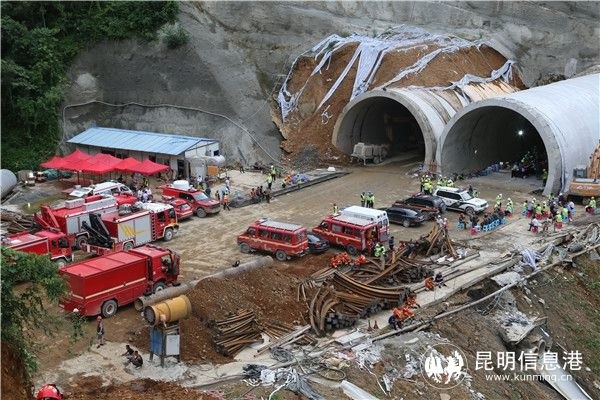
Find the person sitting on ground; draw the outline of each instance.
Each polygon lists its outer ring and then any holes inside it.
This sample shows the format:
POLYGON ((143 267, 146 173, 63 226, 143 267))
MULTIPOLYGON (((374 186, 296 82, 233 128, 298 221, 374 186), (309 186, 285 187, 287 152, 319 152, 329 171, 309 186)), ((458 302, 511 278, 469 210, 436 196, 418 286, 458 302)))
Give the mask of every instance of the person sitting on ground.
POLYGON ((127 364, 131 363, 132 364, 137 368, 141 368, 143 364, 143 359, 142 357, 136 349, 133 353, 133 355, 129 358, 127 364))
POLYGON ((136 351, 127 344, 125 347, 126 347, 126 351, 122 354, 120 355, 126 357, 129 363, 135 352, 136 351))
POLYGON ((459 216, 458 220, 458 224, 461 225, 462 228, 466 227, 465 218, 465 216, 462 212, 459 216))
POLYGON ((540 221, 536 218, 534 216, 530 222, 528 231, 532 231, 536 232, 542 225, 540 221))

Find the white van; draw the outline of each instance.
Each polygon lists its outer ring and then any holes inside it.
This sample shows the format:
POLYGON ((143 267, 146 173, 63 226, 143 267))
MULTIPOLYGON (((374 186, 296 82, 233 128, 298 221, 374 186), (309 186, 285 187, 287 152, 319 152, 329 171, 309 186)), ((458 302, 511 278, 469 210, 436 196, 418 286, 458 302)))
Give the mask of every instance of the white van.
POLYGON ((127 186, 121 183, 112 181, 100 183, 89 187, 76 187, 69 195, 70 197, 77 198, 100 194, 101 195, 106 194, 111 195, 120 194, 124 194, 133 195, 131 189, 127 186))
POLYGON ((382 210, 375 209, 357 206, 351 206, 341 210, 340 214, 361 219, 377 223, 379 234, 379 241, 382 242, 389 240, 389 220, 386 211, 382 210))

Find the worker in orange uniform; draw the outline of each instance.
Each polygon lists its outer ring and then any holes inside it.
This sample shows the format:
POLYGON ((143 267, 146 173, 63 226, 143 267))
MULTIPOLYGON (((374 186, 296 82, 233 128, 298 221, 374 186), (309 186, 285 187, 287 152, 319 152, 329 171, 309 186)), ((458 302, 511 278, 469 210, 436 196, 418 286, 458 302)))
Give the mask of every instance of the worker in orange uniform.
POLYGON ((64 398, 63 397, 59 389, 53 384, 48 384, 43 386, 37 394, 36 399, 39 400, 61 400, 64 398))
POLYGON ((417 294, 413 292, 410 292, 407 296, 405 304, 408 308, 420 308, 421 306, 416 302, 417 294))
POLYGON ((428 290, 434 290, 435 284, 434 286, 434 281, 432 277, 427 277, 425 280, 424 285, 425 283, 425 288, 428 290))

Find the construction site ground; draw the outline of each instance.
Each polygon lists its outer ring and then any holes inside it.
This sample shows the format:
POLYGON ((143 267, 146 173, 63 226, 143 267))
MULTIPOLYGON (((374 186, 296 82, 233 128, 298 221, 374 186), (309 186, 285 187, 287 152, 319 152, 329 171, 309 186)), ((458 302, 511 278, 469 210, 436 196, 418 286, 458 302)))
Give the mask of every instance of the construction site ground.
MULTIPOLYGON (((72 344, 68 322, 61 324, 53 337, 41 337, 37 352, 41 368, 34 377, 34 387, 53 381, 66 390, 67 399, 113 398, 142 399, 151 395, 163 398, 174 395, 182 399, 266 397, 274 390, 273 386, 250 386, 240 375, 243 366, 249 363, 273 366, 278 363, 266 353, 255 358, 256 350, 248 347, 234 361, 219 354, 212 344, 208 320, 223 318, 239 309, 253 309, 260 321, 279 321, 301 325, 307 324, 307 302, 297 300, 297 286, 306 276, 325 267, 336 249, 321 255, 311 255, 221 279, 205 279, 189 295, 193 308, 192 317, 182 322, 181 363, 169 358, 165 369, 148 360, 149 329, 133 306, 121 307, 116 316, 105 321, 107 345, 97 349, 94 342, 95 320, 88 320, 84 338, 72 344), (144 354, 145 366, 138 370, 122 365, 125 343, 131 343, 144 354)), ((212 217, 182 221, 179 233, 167 246, 182 256, 182 282, 203 278, 229 267, 237 260, 242 262, 256 258, 257 254, 242 254, 236 244, 236 237, 248 224, 262 217, 303 224, 310 229, 331 212, 334 201, 341 207, 358 204, 361 191, 374 191, 376 207, 383 207, 417 192, 420 186, 414 174, 418 165, 409 161, 392 162, 376 166, 343 168, 350 174, 276 197, 272 201, 226 211, 212 217)), ((600 378, 598 307, 600 299, 594 290, 599 278, 597 259, 580 261, 577 270, 559 270, 540 275, 529 289, 546 303, 533 301, 531 306, 516 295, 521 311, 546 315, 555 341, 562 348, 584 353, 584 368, 575 374, 578 381, 594 398, 600 398, 600 378), (580 305, 567 313, 563 302, 580 305)), ((469 232, 456 230, 458 213, 447 212, 451 238, 466 245, 468 256, 478 252, 479 256, 456 267, 462 274, 447 282, 447 286, 432 292, 418 290, 417 300, 423 307, 417 311, 417 318, 425 318, 469 301, 466 289, 489 290, 484 278, 504 268, 502 261, 515 247, 539 249, 542 243, 561 234, 535 235, 527 231, 528 221, 518 213, 497 229, 473 236, 469 232)), ((474 363, 475 351, 503 349, 503 343, 477 309, 470 309, 438 322, 426 332, 391 337, 378 342, 383 346, 381 359, 369 373, 350 360, 345 371, 346 379, 377 397, 385 397, 376 377, 395 368, 404 368, 407 343, 434 343, 438 335, 465 350, 469 363, 474 363)), ((559 395, 543 382, 486 382, 482 373, 473 372, 469 385, 463 384, 443 392, 426 384, 420 375, 397 379, 390 393, 391 398, 474 399, 481 393, 487 399, 560 399, 559 395)), ((518 211, 523 200, 532 196, 531 192, 541 188, 541 181, 534 179, 511 179, 510 174, 497 173, 458 182, 460 186, 473 185, 491 205, 498 192, 512 198, 518 211)), ((12 201, 30 209, 45 199, 57 199, 58 183, 45 183, 12 201)), ((230 171, 232 190, 244 193, 251 187, 264 183, 266 176, 259 173, 230 171)), ((416 239, 430 232, 433 222, 412 229, 392 224, 392 235, 398 240, 416 239)), ((338 383, 317 378, 310 382, 324 398, 345 398, 338 383)), ((387 328, 388 310, 372 318, 384 332, 387 328)), ((576 220, 581 226, 598 218, 588 217, 578 205, 576 220)), ((280 398, 301 398, 282 389, 280 398)), ((366 332, 367 321, 360 321, 358 329, 366 332)), ((48 305, 51 311, 61 312, 57 305, 48 305)))

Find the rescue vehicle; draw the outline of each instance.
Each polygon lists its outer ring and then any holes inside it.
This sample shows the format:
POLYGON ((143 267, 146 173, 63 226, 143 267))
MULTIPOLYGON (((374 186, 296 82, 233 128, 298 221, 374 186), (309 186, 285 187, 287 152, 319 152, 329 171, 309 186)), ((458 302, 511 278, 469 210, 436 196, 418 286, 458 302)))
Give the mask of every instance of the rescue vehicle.
POLYGON ((366 251, 370 252, 375 243, 373 242, 380 236, 378 223, 364 219, 341 214, 336 216, 330 216, 326 218, 316 227, 311 230, 329 242, 330 245, 336 245, 344 248, 350 255, 355 256, 359 254, 359 252, 366 251))
POLYGON ((309 250, 306 228, 300 225, 276 221, 264 218, 255 222, 246 229, 246 231, 238 236, 237 241, 241 251, 244 253, 248 253, 253 250, 258 250, 275 254, 278 261, 284 261, 293 256, 301 256, 307 253, 309 250))
POLYGON ((128 251, 121 251, 85 260, 59 269, 59 274, 66 279, 70 292, 60 300, 59 305, 66 312, 72 312, 76 307, 82 316, 91 316, 99 314, 107 318, 116 314, 118 308, 133 302, 140 296, 154 293, 165 288, 169 285, 176 285, 180 266, 180 257, 173 251, 155 246, 147 245, 128 251))
POLYGON ((120 250, 128 250, 159 239, 169 242, 178 231, 179 227, 176 214, 174 208, 170 205, 162 203, 137 203, 131 209, 123 208, 117 211, 101 214, 90 214, 90 222, 83 222, 82 226, 89 234, 88 242, 81 247, 84 251, 100 255, 120 250))
POLYGON ((385 210, 376 209, 357 206, 351 206, 342 209, 341 214, 377 223, 378 229, 378 240, 381 242, 386 242, 389 238, 389 221, 388 216, 385 210))
POLYGON ((162 197, 169 196, 181 199, 187 202, 198 217, 205 217, 209 214, 215 214, 220 212, 221 207, 220 202, 207 196, 203 191, 193 188, 186 180, 178 180, 173 182, 173 184, 159 186, 162 191, 162 197))
POLYGON ((64 266, 68 263, 73 261, 73 255, 66 235, 61 232, 46 230, 42 230, 34 233, 23 232, 5 236, 2 237, 2 245, 15 250, 23 252, 49 256, 50 259, 60 266, 64 266))
POLYGON ((177 216, 178 221, 180 221, 189 218, 194 215, 194 211, 189 204, 185 200, 177 198, 170 196, 163 196, 162 201, 167 204, 170 204, 174 209, 177 216))
POLYGON ((82 226, 82 222, 90 223, 90 213, 101 214, 117 211, 118 207, 117 200, 111 196, 101 196, 99 195, 65 201, 63 206, 55 207, 54 208, 48 205, 42 205, 39 212, 35 213, 34 220, 43 228, 49 230, 59 230, 67 236, 70 246, 80 249, 88 240, 89 234, 82 226))

